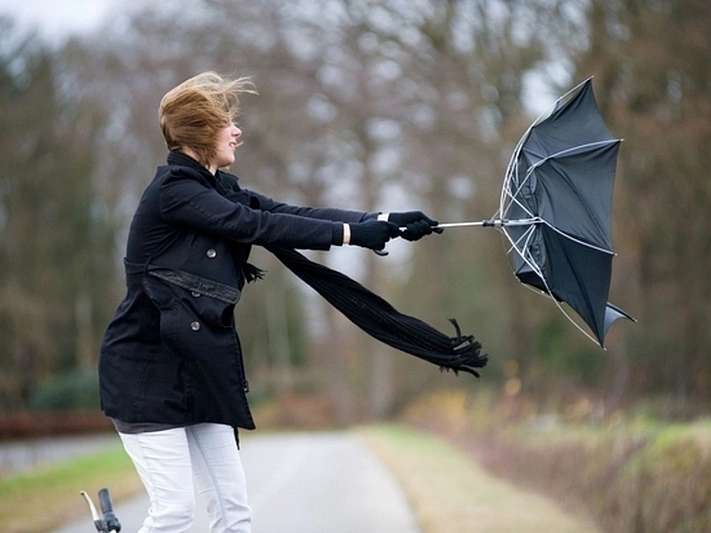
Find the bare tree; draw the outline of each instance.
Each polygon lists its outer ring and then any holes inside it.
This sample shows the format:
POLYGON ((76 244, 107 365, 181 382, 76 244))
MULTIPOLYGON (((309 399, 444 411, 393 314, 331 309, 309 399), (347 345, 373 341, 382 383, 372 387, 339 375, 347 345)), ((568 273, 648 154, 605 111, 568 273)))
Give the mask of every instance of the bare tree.
POLYGON ((103 125, 101 117, 80 105, 73 95, 62 91, 57 72, 58 53, 46 46, 37 35, 23 35, 13 29, 12 23, 4 19, 0 23, 3 27, 0 43, 0 98, 3 107, 0 176, 0 288, 2 295, 0 328, 7 341, 0 349, 5 362, 1 408, 25 407, 38 384, 67 368, 91 365, 98 340, 97 322, 106 316, 102 286, 114 276, 111 259, 113 224, 103 218, 91 179, 96 160, 96 135, 103 125))
POLYGON ((628 360, 618 365, 620 386, 633 374, 636 379, 627 381, 628 391, 649 392, 656 390, 673 391, 675 398, 690 407, 693 396, 708 397, 708 382, 711 372, 706 355, 711 339, 707 325, 710 316, 707 295, 711 289, 711 279, 707 266, 711 251, 711 238, 707 230, 711 191, 705 177, 710 155, 703 147, 711 135, 711 109, 708 102, 710 46, 711 10, 706 2, 651 2, 625 1, 613 4, 592 1, 588 15, 589 43, 579 58, 577 70, 594 72, 604 108, 618 134, 625 138, 620 161, 619 196, 615 215, 620 222, 616 238, 626 257, 617 277, 616 289, 630 301, 639 302, 634 311, 640 318, 640 323, 626 337, 628 360))

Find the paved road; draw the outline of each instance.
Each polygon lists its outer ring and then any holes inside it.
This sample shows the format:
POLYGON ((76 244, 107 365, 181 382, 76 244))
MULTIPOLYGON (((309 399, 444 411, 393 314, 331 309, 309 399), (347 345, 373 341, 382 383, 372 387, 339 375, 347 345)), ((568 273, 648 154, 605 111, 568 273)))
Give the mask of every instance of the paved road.
POLYGON ((0 441, 0 477, 25 471, 69 459, 73 457, 102 450, 111 445, 120 445, 120 441, 115 432, 105 434, 85 436, 51 437, 13 441, 0 441))
MULTIPOLYGON (((353 434, 337 432, 264 435, 251 434, 242 438, 242 457, 247 476, 250 500, 253 511, 253 533, 419 533, 415 519, 397 483, 373 454, 353 434)), ((148 506, 147 499, 141 498, 117 505, 116 512, 123 525, 121 533, 137 533, 148 506)), ((94 530, 90 519, 68 525, 51 533, 88 533, 94 530)), ((205 509, 200 505, 191 533, 207 533, 208 527, 205 509)))

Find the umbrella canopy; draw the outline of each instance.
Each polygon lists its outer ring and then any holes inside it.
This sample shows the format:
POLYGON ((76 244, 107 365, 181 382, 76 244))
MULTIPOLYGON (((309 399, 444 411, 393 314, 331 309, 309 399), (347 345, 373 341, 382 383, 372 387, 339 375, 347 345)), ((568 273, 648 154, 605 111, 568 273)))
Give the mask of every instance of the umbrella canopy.
POLYGON ((610 134, 601 117, 593 93, 591 80, 587 80, 562 97, 528 129, 517 145, 509 163, 502 191, 498 219, 489 222, 501 227, 510 244, 509 254, 515 274, 523 283, 543 291, 556 301, 568 304, 589 327, 596 341, 602 346, 607 332, 614 321, 629 315, 608 302, 612 263, 611 215, 613 187, 618 149, 621 141, 610 134))

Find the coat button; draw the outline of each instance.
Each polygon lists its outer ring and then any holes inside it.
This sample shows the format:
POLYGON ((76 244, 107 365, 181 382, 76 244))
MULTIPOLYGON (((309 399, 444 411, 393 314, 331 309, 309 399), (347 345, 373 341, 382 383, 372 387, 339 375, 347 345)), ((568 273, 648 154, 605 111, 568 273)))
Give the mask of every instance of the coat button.
POLYGON ((207 257, 211 259, 215 258, 217 255, 217 254, 216 250, 211 248, 212 249, 208 249, 206 253, 207 257))
POLYGON ((196 298, 200 297, 201 295, 201 293, 196 290, 192 290, 191 293, 192 296, 196 298))
POLYGON ((190 325, 192 331, 199 331, 201 327, 200 323, 197 321, 193 321, 190 325))

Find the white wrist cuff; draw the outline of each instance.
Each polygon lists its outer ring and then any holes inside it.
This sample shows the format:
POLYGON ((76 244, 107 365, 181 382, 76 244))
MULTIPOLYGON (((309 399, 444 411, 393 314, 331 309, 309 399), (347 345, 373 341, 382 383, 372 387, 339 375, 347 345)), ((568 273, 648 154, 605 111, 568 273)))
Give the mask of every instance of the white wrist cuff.
POLYGON ((377 220, 380 221, 388 221, 390 213, 380 213, 379 215, 378 213, 377 220))
POLYGON ((350 244, 350 240, 351 236, 350 226, 348 223, 344 223, 343 228, 343 245, 346 245, 350 244))

